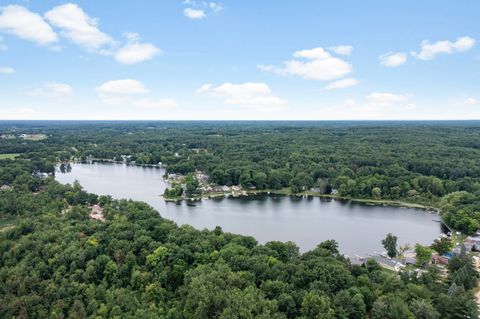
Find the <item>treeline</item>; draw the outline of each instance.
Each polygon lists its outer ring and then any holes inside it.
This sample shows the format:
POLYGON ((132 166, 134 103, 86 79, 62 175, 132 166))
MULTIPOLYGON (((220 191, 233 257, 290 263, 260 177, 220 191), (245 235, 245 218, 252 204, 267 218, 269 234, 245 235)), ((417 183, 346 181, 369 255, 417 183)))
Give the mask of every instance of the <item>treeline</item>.
POLYGON ((321 242, 313 251, 302 254, 294 243, 271 242, 260 246, 254 238, 225 233, 219 227, 212 231, 196 230, 189 226, 178 226, 160 217, 157 212, 144 203, 122 200, 86 193, 79 184, 62 185, 49 178, 43 179, 30 175, 34 170, 27 161, 1 161, 0 178, 9 180, 14 187, 0 192, 0 218, 15 218, 14 227, 0 229, 0 318, 166 318, 170 319, 193 318, 266 318, 368 318, 383 319, 414 318, 475 318, 479 315, 471 288, 476 285, 476 275, 471 273, 471 261, 464 255, 456 259, 447 278, 434 265, 421 274, 409 269, 398 275, 384 270, 373 260, 364 265, 353 265, 339 252, 336 241, 321 242), (88 219, 89 207, 99 203, 104 209, 105 223, 88 219))
MULTIPOLYGON (((11 140, 0 140, 0 146, 9 152, 23 152, 32 146, 31 156, 54 156, 63 160, 71 158, 85 159, 89 156, 96 158, 123 160, 122 155, 127 155, 126 161, 142 164, 165 164, 168 172, 186 174, 201 170, 209 175, 212 183, 223 185, 241 185, 246 188, 269 189, 287 188, 295 194, 310 189, 327 194, 335 189, 341 197, 367 198, 405 201, 439 207, 443 197, 455 192, 466 192, 475 198, 468 207, 450 206, 447 219, 452 221, 451 226, 471 234, 480 226, 478 216, 480 197, 480 122, 368 122, 362 123, 344 122, 122 122, 81 123, 68 125, 61 123, 17 124, 16 132, 34 132, 48 135, 48 139, 15 147, 11 140)), ((0 131, 5 133, 11 131, 11 124, 4 124, 0 131)))

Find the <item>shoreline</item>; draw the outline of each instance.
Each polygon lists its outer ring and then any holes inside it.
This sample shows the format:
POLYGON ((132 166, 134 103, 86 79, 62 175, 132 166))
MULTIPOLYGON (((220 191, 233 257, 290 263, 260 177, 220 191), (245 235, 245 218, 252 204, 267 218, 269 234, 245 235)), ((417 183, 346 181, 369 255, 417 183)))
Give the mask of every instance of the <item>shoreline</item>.
MULTIPOLYGON (((166 198, 162 195, 160 195, 167 202, 179 202, 183 201, 190 202, 198 201, 204 199, 227 197, 232 197, 236 198, 241 197, 251 197, 260 194, 264 194, 281 196, 302 197, 311 197, 326 198, 343 201, 349 201, 358 203, 362 203, 366 205, 400 207, 404 208, 425 210, 426 212, 440 215, 441 210, 437 207, 428 205, 407 202, 399 200, 382 199, 354 198, 344 196, 328 194, 323 194, 307 191, 295 194, 291 193, 289 189, 285 188, 277 190, 272 189, 256 190, 245 190, 246 194, 241 194, 237 195, 230 193, 208 193, 200 196, 188 198, 182 197, 166 198)), ((165 166, 156 164, 150 164, 128 163, 121 161, 117 161, 110 159, 104 159, 92 158, 87 161, 71 161, 72 163, 89 164, 93 162, 120 164, 131 166, 165 168, 165 166)))
POLYGON ((159 195, 167 202, 180 202, 184 201, 189 202, 199 201, 203 199, 220 198, 228 198, 253 197, 257 195, 289 196, 295 198, 304 198, 313 197, 337 200, 340 201, 347 201, 374 206, 382 206, 399 207, 411 209, 421 209, 428 213, 436 214, 440 215, 440 209, 436 207, 426 205, 395 200, 380 200, 360 198, 353 198, 336 195, 312 193, 313 192, 305 192, 297 194, 288 193, 281 190, 250 190, 243 194, 236 195, 231 193, 210 193, 195 197, 182 197, 166 198, 162 195, 159 195))

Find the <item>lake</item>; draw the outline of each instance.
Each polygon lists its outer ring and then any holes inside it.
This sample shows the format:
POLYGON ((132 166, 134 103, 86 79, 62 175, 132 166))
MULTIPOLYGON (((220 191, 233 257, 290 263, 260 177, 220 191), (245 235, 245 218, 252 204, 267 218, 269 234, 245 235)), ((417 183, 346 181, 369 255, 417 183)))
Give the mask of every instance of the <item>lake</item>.
POLYGON ((298 198, 271 196, 211 199, 195 202, 195 206, 167 202, 160 196, 168 185, 163 179, 164 170, 160 168, 122 165, 118 164, 93 163, 95 164, 72 164, 72 170, 67 173, 56 173, 56 179, 62 183, 72 183, 77 179, 86 191, 103 195, 109 195, 119 199, 123 198, 144 201, 159 211, 161 216, 174 221, 178 224, 189 224, 199 229, 207 228, 212 229, 218 225, 225 231, 252 236, 262 243, 274 240, 295 242, 303 252, 311 249, 324 240, 333 239, 337 241, 342 252, 351 256, 384 251, 380 241, 390 232, 397 236, 399 244, 411 244, 420 243, 428 246, 441 232, 440 217, 435 214, 427 213, 422 210, 397 207, 373 206, 353 202, 319 198, 298 198))

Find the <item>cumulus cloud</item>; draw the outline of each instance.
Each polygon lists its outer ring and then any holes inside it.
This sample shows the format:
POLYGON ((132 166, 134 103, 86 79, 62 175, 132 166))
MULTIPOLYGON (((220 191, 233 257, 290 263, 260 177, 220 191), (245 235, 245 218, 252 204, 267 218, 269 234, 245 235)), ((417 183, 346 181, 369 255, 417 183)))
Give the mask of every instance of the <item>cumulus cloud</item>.
POLYGON ((42 87, 35 88, 26 92, 27 95, 37 97, 46 97, 61 98, 65 98, 73 95, 73 89, 70 85, 63 83, 58 83, 52 82, 50 83, 45 83, 42 87))
POLYGON ((338 79, 352 72, 353 70, 351 64, 339 58, 331 56, 331 54, 319 46, 318 48, 297 51, 292 54, 295 59, 289 60, 284 62, 282 67, 261 64, 257 67, 264 71, 272 72, 279 75, 292 75, 299 76, 305 79, 324 81, 338 79))
POLYGON ((330 90, 337 89, 346 88, 354 86, 356 86, 359 82, 357 79, 353 78, 347 78, 345 79, 339 80, 331 83, 325 87, 326 90, 330 90))
POLYGON ((189 8, 185 8, 183 11, 184 14, 187 18, 192 19, 202 19, 206 17, 204 10, 200 9, 189 8))
POLYGON ((183 11, 184 16, 190 19, 194 19, 198 20, 206 18, 207 14, 213 13, 217 13, 223 10, 223 5, 218 2, 197 1, 191 0, 186 0, 182 2, 186 7, 183 11))
POLYGON ((335 46, 329 47, 329 51, 330 50, 335 53, 341 55, 350 56, 353 50, 353 46, 349 45, 338 45, 340 46, 335 46))
POLYGON ((397 67, 406 63, 407 59, 407 54, 399 52, 390 52, 385 54, 384 54, 379 57, 380 61, 381 64, 387 67, 397 67))
POLYGON ((422 60, 430 60, 435 58, 439 54, 449 54, 458 52, 462 52, 466 51, 470 49, 475 45, 476 41, 475 39, 467 36, 463 37, 457 38, 457 40, 452 42, 447 40, 431 43, 427 40, 422 41, 421 45, 421 49, 419 53, 415 52, 412 52, 412 56, 416 57, 422 60))
POLYGON ((114 44, 114 40, 107 34, 99 30, 97 19, 92 18, 85 13, 78 5, 71 3, 57 6, 45 13, 45 17, 50 24, 61 29, 61 35, 67 38, 76 44, 88 51, 97 51, 105 46, 114 44))
POLYGON ((8 5, 0 9, 0 30, 1 30, 19 37, 23 39, 32 41, 40 45, 46 45, 54 43, 58 41, 57 35, 50 26, 40 15, 36 14, 21 6, 17 5, 8 5))
POLYGON ((99 94, 108 95, 125 95, 140 94, 149 93, 149 91, 141 81, 130 79, 122 79, 120 80, 114 80, 108 81, 97 87, 96 90, 99 94))
POLYGON ((464 104, 471 105, 475 105, 479 103, 480 102, 476 99, 472 97, 470 97, 464 100, 464 104))
POLYGON ((222 99, 223 103, 230 105, 236 105, 249 108, 253 108, 259 111, 277 111, 286 108, 287 102, 284 100, 272 94, 271 90, 267 84, 263 83, 248 82, 240 84, 235 84, 227 82, 218 86, 214 86, 211 84, 205 84, 197 90, 197 93, 202 94, 209 94, 216 98, 222 99))
POLYGON ((150 43, 129 43, 118 50, 115 55, 115 59, 120 63, 125 64, 134 64, 152 59, 153 57, 162 51, 154 45, 150 43))
POLYGON ((219 12, 219 11, 223 10, 223 5, 219 3, 214 2, 210 2, 209 5, 210 9, 215 12, 219 12))
POLYGON ((11 74, 15 72, 15 70, 13 68, 9 67, 0 67, 0 74, 11 74))
POLYGON ((139 108, 150 109, 174 108, 177 104, 175 100, 170 98, 162 99, 155 99, 145 95, 149 94, 150 90, 140 81, 132 79, 122 79, 120 80, 114 80, 108 81, 95 88, 95 90, 102 101, 108 104, 115 105, 127 105, 139 108))

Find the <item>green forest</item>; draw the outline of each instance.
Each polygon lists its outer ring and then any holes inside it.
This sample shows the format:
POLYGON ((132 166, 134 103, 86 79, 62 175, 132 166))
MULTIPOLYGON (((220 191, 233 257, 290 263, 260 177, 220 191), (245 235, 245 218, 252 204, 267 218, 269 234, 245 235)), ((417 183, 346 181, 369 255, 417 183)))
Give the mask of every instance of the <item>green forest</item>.
POLYGON ((177 226, 144 203, 89 194, 79 184, 63 185, 39 173, 54 174, 56 165, 76 159, 126 160, 138 164, 164 164, 168 172, 188 174, 198 170, 206 172, 214 183, 266 189, 288 189, 292 193, 301 193, 315 187, 327 194, 336 188, 339 197, 399 201, 438 207, 446 224, 467 234, 474 234, 480 226, 480 122, 0 122, 0 153, 16 155, 0 157, 0 185, 9 186, 0 191, 0 318, 313 318, 368 318, 381 319, 420 318, 478 318, 478 311, 473 292, 478 280, 470 259, 465 253, 453 258, 446 275, 433 265, 418 273, 409 268, 397 274, 383 269, 373 260, 363 265, 352 265, 339 250, 335 238, 319 244, 314 250, 301 254, 294 242, 271 242, 261 245, 253 238, 223 232, 219 227, 213 230, 197 230, 189 226, 177 226), (104 209, 106 222, 91 220, 88 215, 93 204, 100 204, 104 209), (37 140, 21 139, 20 134, 43 134, 48 138, 37 140))

